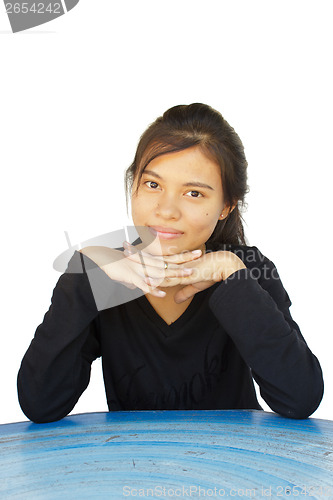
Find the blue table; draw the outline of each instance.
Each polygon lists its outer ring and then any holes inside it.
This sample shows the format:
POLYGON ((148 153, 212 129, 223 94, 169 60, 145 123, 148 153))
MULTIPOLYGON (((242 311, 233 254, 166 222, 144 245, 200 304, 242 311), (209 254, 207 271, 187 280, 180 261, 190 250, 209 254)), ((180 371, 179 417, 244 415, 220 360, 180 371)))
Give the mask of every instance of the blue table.
POLYGON ((1 456, 0 475, 0 498, 44 499, 155 498, 296 498, 333 499, 333 422, 319 419, 295 420, 286 419, 275 414, 258 411, 140 411, 84 414, 72 416, 51 424, 16 423, 0 425, 1 456))

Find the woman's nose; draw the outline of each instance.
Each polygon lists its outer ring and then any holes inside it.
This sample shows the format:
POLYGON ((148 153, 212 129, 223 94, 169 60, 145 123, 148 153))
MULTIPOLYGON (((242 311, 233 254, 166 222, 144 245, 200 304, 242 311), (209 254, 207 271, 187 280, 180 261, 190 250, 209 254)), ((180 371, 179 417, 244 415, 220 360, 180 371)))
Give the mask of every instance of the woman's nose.
POLYGON ((180 214, 180 209, 174 197, 170 195, 164 195, 159 198, 155 210, 155 214, 163 218, 168 219, 175 219, 179 218, 180 214))

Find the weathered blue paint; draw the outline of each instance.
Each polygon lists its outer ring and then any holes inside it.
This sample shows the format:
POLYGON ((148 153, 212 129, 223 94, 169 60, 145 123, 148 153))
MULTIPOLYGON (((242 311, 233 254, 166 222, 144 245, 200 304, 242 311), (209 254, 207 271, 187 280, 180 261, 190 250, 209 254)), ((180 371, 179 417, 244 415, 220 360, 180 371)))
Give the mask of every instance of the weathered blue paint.
POLYGON ((134 498, 180 498, 240 498, 304 498, 333 499, 333 422, 315 419, 299 420, 286 419, 275 414, 258 411, 139 411, 83 414, 72 416, 51 424, 35 424, 28 422, 0 425, 1 456, 0 469, 0 497, 23 499, 134 498))

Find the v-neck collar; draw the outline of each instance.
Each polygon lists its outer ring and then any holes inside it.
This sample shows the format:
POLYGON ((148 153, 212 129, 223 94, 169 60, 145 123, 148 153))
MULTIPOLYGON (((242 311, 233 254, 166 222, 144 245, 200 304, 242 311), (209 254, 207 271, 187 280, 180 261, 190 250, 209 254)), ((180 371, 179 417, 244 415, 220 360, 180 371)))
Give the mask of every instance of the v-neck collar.
POLYGON ((173 322, 169 325, 157 312, 151 304, 145 295, 142 296, 137 299, 138 304, 148 317, 163 333, 166 337, 170 337, 176 331, 180 329, 188 323, 198 309, 198 306, 201 301, 199 294, 203 292, 199 292, 194 295, 193 299, 183 313, 173 322))
MULTIPOLYGON (((145 295, 138 298, 135 301, 148 317, 163 333, 166 337, 170 337, 176 331, 186 325, 191 318, 196 312, 206 293, 212 292, 218 284, 217 282, 215 285, 195 294, 192 300, 181 316, 169 325, 156 311, 151 304, 145 295)), ((214 250, 214 244, 207 242, 206 241, 205 246, 206 253, 214 250)), ((139 237, 133 242, 133 246, 139 244, 143 241, 139 237)))

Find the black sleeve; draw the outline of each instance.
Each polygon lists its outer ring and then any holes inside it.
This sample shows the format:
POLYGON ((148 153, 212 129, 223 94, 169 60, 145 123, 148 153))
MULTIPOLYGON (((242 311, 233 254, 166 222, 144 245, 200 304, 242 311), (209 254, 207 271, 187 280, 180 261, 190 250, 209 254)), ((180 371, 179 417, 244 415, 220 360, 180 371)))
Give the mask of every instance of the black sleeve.
POLYGON ((274 264, 260 253, 256 247, 250 247, 256 258, 251 260, 242 259, 248 267, 234 273, 217 287, 210 299, 210 306, 217 319, 231 337, 245 361, 251 369, 253 377, 259 385, 261 395, 273 411, 290 418, 306 418, 316 410, 320 403, 323 393, 323 383, 322 372, 318 361, 307 346, 298 326, 291 316, 289 309, 291 302, 282 284, 274 264))
POLYGON ((76 251, 68 265, 66 272, 60 277, 54 290, 50 307, 44 318, 42 324, 38 326, 34 337, 22 361, 18 376, 18 396, 22 410, 29 419, 38 423, 55 421, 64 417, 70 412, 89 383, 91 364, 93 360, 100 356, 100 345, 97 324, 98 312, 87 275, 84 269, 82 254, 76 251))

